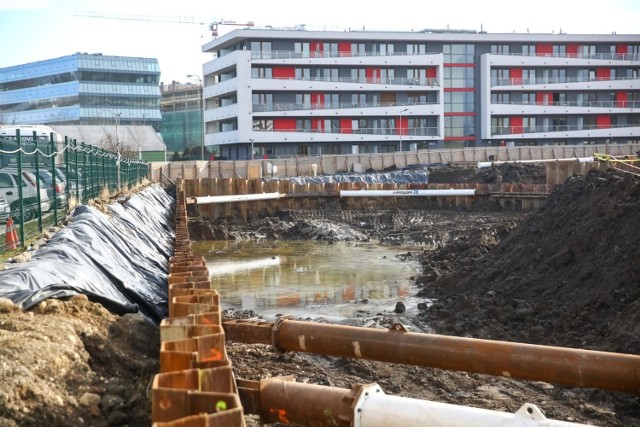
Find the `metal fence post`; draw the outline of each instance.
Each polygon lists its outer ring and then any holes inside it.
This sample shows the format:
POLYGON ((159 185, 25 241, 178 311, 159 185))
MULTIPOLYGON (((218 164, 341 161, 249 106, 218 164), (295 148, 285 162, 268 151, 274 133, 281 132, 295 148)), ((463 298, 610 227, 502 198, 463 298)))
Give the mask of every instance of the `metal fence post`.
POLYGON ((42 218, 43 214, 42 209, 42 203, 40 191, 41 189, 40 183, 39 166, 38 143, 38 139, 37 132, 33 131, 34 152, 35 158, 35 180, 36 194, 36 198, 38 217, 38 228, 41 233, 43 229, 42 224, 42 218))
POLYGON ((56 163, 56 159, 57 155, 54 138, 54 135, 51 131, 50 136, 50 153, 52 181, 53 190, 54 198, 53 204, 54 220, 54 226, 58 225, 58 213, 57 196, 56 169, 55 171, 56 163))
POLYGON ((24 208, 23 191, 22 184, 23 180, 22 173, 22 155, 21 138, 21 134, 19 129, 16 130, 17 146, 18 151, 17 154, 17 167, 18 171, 16 179, 17 181, 19 201, 19 210, 20 218, 19 216, 20 230, 20 244, 23 248, 25 242, 24 237, 24 208))

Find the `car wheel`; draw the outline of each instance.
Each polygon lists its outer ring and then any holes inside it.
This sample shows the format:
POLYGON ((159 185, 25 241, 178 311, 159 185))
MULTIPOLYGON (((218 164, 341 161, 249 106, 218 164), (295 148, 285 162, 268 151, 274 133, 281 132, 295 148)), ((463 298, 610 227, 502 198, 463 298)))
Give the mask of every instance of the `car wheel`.
POLYGON ((26 209, 24 213, 24 221, 27 222, 32 220, 36 218, 36 210, 34 209, 26 209))

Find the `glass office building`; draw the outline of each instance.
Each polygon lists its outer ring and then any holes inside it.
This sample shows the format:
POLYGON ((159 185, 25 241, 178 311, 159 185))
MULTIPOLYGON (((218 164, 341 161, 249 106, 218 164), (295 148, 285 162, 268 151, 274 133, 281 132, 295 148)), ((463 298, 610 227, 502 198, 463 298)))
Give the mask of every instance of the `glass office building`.
POLYGON ((161 131, 168 153, 183 153, 187 148, 202 147, 203 137, 202 85, 189 83, 184 84, 175 81, 169 84, 161 84, 162 101, 161 99, 162 122, 161 131))
POLYGON ((159 132, 161 120, 160 103, 161 97, 159 83, 160 71, 157 59, 132 57, 110 56, 99 54, 77 53, 72 55, 4 68, 0 68, 0 124, 79 124, 98 125, 118 123, 124 125, 151 125, 159 132))

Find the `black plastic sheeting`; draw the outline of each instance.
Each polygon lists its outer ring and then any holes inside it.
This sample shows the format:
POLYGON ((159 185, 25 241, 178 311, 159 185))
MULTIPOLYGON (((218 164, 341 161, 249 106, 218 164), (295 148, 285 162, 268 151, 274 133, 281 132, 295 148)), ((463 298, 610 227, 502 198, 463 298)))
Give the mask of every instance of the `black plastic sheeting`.
POLYGON ((153 185, 132 196, 124 203, 111 203, 106 214, 91 206, 78 206, 72 213, 73 219, 68 226, 55 234, 49 242, 33 252, 32 259, 26 263, 9 264, 9 269, 0 272, 0 297, 10 299, 15 304, 26 310, 49 298, 65 298, 84 293, 92 301, 101 303, 109 310, 118 314, 141 312, 144 316, 158 324, 167 314, 167 282, 168 260, 173 252, 175 235, 170 225, 172 208, 175 201, 160 185, 153 185))
POLYGON ((347 183, 360 182, 373 184, 374 183, 403 183, 412 184, 410 183, 423 184, 428 183, 429 173, 425 168, 421 170, 398 170, 389 172, 369 173, 355 173, 347 174, 325 175, 310 177, 298 177, 264 178, 264 181, 271 181, 288 180, 298 184, 316 184, 323 183, 327 184, 334 183, 347 183))

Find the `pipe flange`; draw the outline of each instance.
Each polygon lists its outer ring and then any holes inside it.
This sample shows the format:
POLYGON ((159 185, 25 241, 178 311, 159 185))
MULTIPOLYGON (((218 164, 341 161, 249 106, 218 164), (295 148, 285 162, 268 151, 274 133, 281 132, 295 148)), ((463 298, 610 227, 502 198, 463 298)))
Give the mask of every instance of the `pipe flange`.
POLYGON ((271 330, 271 345, 274 351, 279 354, 284 354, 288 352, 281 348, 279 344, 279 334, 281 325, 287 320, 291 320, 293 316, 281 316, 275 321, 271 330))

